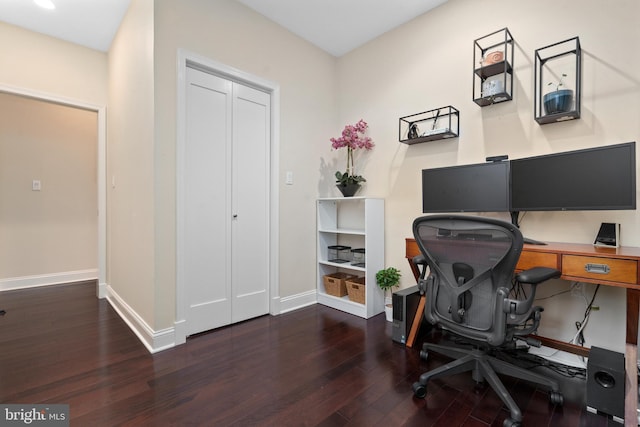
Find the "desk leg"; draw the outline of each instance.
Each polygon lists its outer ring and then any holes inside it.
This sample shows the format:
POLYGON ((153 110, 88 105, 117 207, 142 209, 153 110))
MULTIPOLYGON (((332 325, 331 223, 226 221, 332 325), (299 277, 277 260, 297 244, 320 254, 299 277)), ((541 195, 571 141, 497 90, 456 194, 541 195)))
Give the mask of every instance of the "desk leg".
POLYGON ((627 289, 627 303, 626 336, 625 361, 626 376, 625 383, 625 427, 636 427, 638 418, 637 410, 638 406, 637 362, 638 354, 637 350, 638 332, 638 326, 640 310, 640 290, 632 289, 627 289))
POLYGON ((407 258, 407 260, 409 264, 413 274, 417 284, 418 280, 419 282, 420 275, 420 271, 417 265, 413 262, 411 258, 407 258))
POLYGON ((413 347, 415 343, 423 318, 426 299, 423 294, 420 298, 417 310, 416 311, 409 334, 406 341, 406 347, 413 347))
MULTIPOLYGON (((420 326, 422 323, 422 318, 424 315, 425 300, 425 296, 423 294, 420 298, 418 307, 414 317, 410 331, 406 341, 406 347, 413 347, 419 331, 420 326)), ((412 260, 412 258, 407 258, 409 264, 417 284, 420 278, 420 271, 418 267, 412 260)))

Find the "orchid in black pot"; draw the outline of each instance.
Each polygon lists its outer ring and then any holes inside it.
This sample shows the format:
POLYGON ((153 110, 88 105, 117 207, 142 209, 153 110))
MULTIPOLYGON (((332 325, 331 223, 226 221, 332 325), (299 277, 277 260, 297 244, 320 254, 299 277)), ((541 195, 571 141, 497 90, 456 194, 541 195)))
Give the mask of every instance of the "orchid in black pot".
POLYGON ((345 172, 337 171, 335 175, 336 179, 336 185, 345 197, 353 196, 359 189, 362 182, 366 182, 366 179, 360 175, 355 175, 354 156, 354 151, 359 149, 370 150, 375 146, 370 137, 364 135, 368 127, 367 123, 362 119, 353 125, 346 125, 339 138, 330 138, 333 149, 347 148, 347 163, 345 172))

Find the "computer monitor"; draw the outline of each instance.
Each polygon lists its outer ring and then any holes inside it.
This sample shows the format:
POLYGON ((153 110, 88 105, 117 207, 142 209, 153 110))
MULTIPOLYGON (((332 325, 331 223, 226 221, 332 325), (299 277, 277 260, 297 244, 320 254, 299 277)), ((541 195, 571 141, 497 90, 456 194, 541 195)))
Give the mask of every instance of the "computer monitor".
POLYGON ((635 142, 627 143, 512 160, 510 164, 511 184, 511 211, 554 211, 577 210, 636 210, 636 171, 635 142))
POLYGON ((422 170, 422 191, 423 213, 481 212, 509 212, 509 161, 494 162, 427 169, 422 170))

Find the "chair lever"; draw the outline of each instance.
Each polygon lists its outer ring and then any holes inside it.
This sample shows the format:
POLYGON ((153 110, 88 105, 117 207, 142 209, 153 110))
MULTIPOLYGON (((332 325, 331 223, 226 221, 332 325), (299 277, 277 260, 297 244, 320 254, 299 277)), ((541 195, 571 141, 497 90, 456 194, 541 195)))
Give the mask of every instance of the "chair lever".
POLYGON ((530 310, 528 306, 527 301, 519 301, 511 299, 505 298, 503 304, 503 309, 505 313, 511 315, 513 319, 513 316, 525 314, 530 310))
POLYGON ((418 284, 417 284, 420 295, 425 295, 429 284, 429 283, 434 281, 434 277, 430 275, 426 279, 422 278, 418 281, 418 284))

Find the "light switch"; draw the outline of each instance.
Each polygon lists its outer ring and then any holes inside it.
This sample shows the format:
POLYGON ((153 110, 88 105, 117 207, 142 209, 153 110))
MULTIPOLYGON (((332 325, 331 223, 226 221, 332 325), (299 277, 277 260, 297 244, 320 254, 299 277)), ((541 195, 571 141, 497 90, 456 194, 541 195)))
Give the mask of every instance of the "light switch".
POLYGON ((41 191, 41 181, 39 180, 33 180, 32 183, 32 191, 41 191))
POLYGON ((291 171, 287 171, 285 175, 285 184, 289 185, 293 185, 293 172, 291 171))

